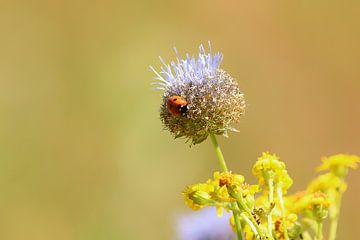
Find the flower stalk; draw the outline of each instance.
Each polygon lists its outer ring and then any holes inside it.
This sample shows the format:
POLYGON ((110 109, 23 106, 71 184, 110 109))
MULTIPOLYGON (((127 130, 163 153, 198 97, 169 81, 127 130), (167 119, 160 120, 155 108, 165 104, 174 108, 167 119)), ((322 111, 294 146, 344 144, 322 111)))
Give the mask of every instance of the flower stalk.
POLYGON ((267 239, 273 239, 273 237, 268 233, 260 228, 254 217, 250 208, 246 204, 241 192, 238 193, 234 191, 234 190, 230 188, 229 191, 231 196, 233 196, 237 201, 237 205, 241 212, 241 217, 249 224, 255 235, 261 238, 264 237, 267 239))
POLYGON ((274 203, 274 174, 272 171, 268 171, 266 175, 267 184, 269 188, 268 199, 270 204, 270 208, 268 212, 267 218, 268 222, 268 231, 271 237, 272 235, 272 226, 273 228, 272 219, 272 212, 273 208, 272 206, 274 203))
MULTIPOLYGON (((233 212, 234 220, 235 222, 236 232, 238 240, 243 240, 242 232, 242 228, 240 220, 240 218, 239 214, 234 211, 233 212)), ((232 204, 232 207, 236 207, 236 204, 232 204)))
POLYGON ((260 237, 260 234, 259 229, 257 225, 258 224, 253 224, 253 221, 250 220, 248 216, 244 213, 242 213, 241 216, 246 222, 250 227, 254 233, 256 237, 260 237))
POLYGON ((316 240, 323 240, 323 232, 322 234, 323 230, 323 225, 322 221, 317 221, 317 229, 316 240))
POLYGON ((216 136, 214 134, 210 134, 210 136, 212 143, 214 147, 215 152, 219 161, 220 166, 223 172, 228 172, 228 168, 223 155, 219 145, 217 141, 216 136))
MULTIPOLYGON (((220 164, 222 171, 227 172, 228 172, 227 164, 226 163, 220 147, 214 134, 210 134, 210 137, 214 147, 215 152, 220 164)), ((234 220, 235 222, 236 232, 238 240, 242 240, 243 239, 242 234, 242 229, 239 216, 236 212, 237 211, 233 211, 234 220)), ((232 203, 231 205, 233 208, 237 208, 236 203, 232 203)))
MULTIPOLYGON (((335 206, 334 206, 329 209, 330 221, 329 240, 334 240, 336 239, 338 223, 340 212, 341 205, 342 199, 342 195, 341 191, 338 191, 335 197, 335 206)), ((344 180, 342 179, 340 180, 341 184, 343 184, 344 180)))
POLYGON ((282 191, 282 187, 280 183, 279 183, 277 187, 277 196, 279 200, 280 208, 282 217, 282 221, 284 232, 284 236, 285 240, 289 240, 287 223, 285 209, 283 197, 282 191))

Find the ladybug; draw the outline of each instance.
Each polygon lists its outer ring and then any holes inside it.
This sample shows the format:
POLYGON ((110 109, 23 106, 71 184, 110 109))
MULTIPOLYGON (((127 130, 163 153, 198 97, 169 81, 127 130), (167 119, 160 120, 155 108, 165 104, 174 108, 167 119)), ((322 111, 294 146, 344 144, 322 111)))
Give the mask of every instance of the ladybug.
POLYGON ((174 95, 175 96, 170 96, 167 101, 167 108, 171 114, 172 114, 175 116, 180 116, 185 114, 188 110, 188 106, 187 102, 183 97, 174 95))

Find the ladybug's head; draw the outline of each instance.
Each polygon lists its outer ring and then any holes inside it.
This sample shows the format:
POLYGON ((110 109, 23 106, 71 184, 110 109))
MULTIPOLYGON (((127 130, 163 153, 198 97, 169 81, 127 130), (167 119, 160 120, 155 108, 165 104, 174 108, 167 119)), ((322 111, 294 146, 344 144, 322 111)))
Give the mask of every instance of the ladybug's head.
POLYGON ((188 110, 189 109, 187 104, 185 105, 180 106, 180 108, 179 109, 182 115, 186 114, 186 113, 188 110))

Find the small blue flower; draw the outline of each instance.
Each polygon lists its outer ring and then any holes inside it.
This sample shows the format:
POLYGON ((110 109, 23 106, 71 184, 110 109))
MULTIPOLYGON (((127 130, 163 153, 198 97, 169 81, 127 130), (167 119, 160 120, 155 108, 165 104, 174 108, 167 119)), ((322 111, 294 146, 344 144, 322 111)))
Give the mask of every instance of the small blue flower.
POLYGON ((199 53, 197 57, 188 55, 182 60, 176 49, 175 50, 177 56, 176 61, 172 61, 168 64, 160 57, 162 64, 161 71, 157 71, 151 67, 155 75, 155 81, 156 88, 163 91, 163 96, 160 111, 160 117, 166 129, 167 129, 177 137, 184 137, 191 141, 192 144, 196 144, 205 140, 209 134, 226 135, 228 130, 235 130, 229 125, 235 122, 239 121, 241 115, 243 115, 245 110, 245 102, 243 93, 239 90, 237 82, 230 75, 219 67, 223 59, 223 55, 218 52, 213 54, 209 43, 210 52, 207 54, 202 44, 199 48, 199 53), (181 99, 178 106, 169 103, 169 99, 181 99), (178 107, 178 114, 176 114, 176 107, 178 107))
POLYGON ((221 218, 217 216, 215 207, 208 207, 192 213, 190 214, 181 216, 177 221, 176 230, 177 238, 175 239, 182 240, 227 240, 234 239, 235 235, 231 228, 230 223, 230 218, 231 214, 225 212, 221 218))

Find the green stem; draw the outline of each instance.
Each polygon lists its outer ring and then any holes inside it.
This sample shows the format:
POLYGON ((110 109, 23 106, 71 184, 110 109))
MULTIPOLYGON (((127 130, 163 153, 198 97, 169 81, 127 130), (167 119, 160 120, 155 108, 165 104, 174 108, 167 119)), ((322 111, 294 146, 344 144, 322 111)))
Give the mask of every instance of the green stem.
MULTIPOLYGON (((253 216, 252 213, 251 209, 246 205, 242 196, 242 193, 241 193, 236 196, 238 208, 243 210, 246 211, 241 214, 241 215, 247 222, 250 226, 254 233, 259 237, 267 236, 267 233, 263 233, 253 216), (246 216, 246 218, 243 217, 246 216), (248 223, 250 222, 251 224, 248 223)), ((273 239, 271 235, 269 239, 273 239)))
POLYGON ((278 184, 277 189, 277 193, 279 200, 281 212, 282 217, 282 221, 284 230, 284 236, 285 240, 289 240, 287 225, 286 216, 285 210, 283 197, 282 192, 282 188, 281 184, 278 184))
MULTIPOLYGON (((330 218, 331 220, 329 234, 329 240, 336 240, 338 222, 339 218, 341 205, 342 199, 342 194, 339 190, 338 195, 336 201, 336 207, 334 208, 330 208, 330 218)), ((345 182, 343 181, 345 180, 341 179, 341 185, 345 182)))
POLYGON ((317 221, 317 229, 316 240, 321 240, 323 239, 322 230, 323 226, 322 221, 317 221))
POLYGON ((329 240, 335 240, 336 238, 337 233, 338 219, 338 213, 337 216, 335 219, 331 219, 329 234, 329 240))
POLYGON ((274 188, 273 177, 271 176, 269 176, 267 180, 269 188, 269 195, 268 197, 271 209, 269 211, 267 216, 268 224, 268 231, 271 237, 272 235, 272 209, 273 209, 272 205, 274 202, 274 188))
MULTIPOLYGON (((216 137, 214 134, 210 134, 210 137, 212 142, 218 159, 221 167, 222 171, 227 172, 228 172, 228 169, 223 155, 219 145, 217 141, 216 137)), ((237 211, 233 211, 233 213, 236 229, 237 236, 238 240, 242 240, 243 239, 242 235, 242 231, 241 224, 239 216, 236 212, 237 211)), ((232 207, 235 208, 237 207, 236 203, 234 203, 233 202, 232 207)))
POLYGON ((228 170, 225 160, 218 143, 215 135, 214 134, 210 134, 210 137, 212 142, 217 156, 221 167, 222 171, 227 172, 228 172, 228 170))
MULTIPOLYGON (((239 216, 234 210, 233 213, 235 224, 237 236, 238 240, 243 240, 242 232, 242 228, 239 216)), ((235 203, 231 206, 236 207, 236 204, 235 203)))
POLYGON ((260 236, 259 233, 257 224, 253 224, 253 223, 248 217, 245 213, 241 213, 241 217, 247 222, 257 238, 260 236))

